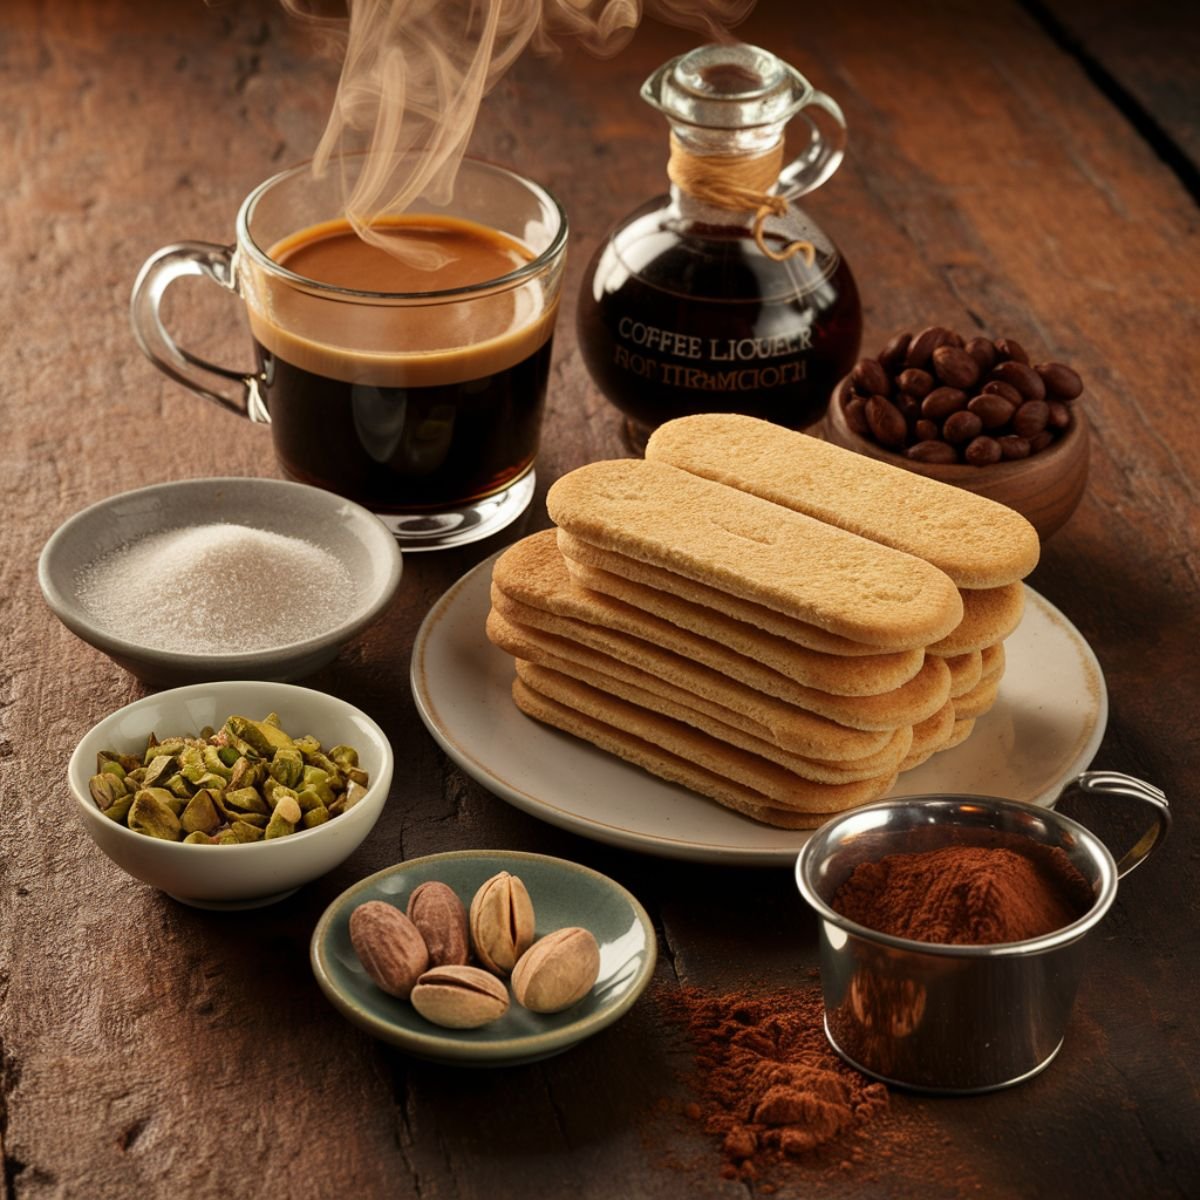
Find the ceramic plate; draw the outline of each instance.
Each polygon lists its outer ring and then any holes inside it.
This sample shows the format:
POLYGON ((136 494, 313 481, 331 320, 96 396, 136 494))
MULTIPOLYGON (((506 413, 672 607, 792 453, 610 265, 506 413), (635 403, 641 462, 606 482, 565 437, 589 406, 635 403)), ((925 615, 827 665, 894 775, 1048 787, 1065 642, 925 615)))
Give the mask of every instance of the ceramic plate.
MULTIPOLYGON (((769 828, 659 779, 566 733, 541 725, 518 711, 511 698, 512 659, 489 643, 484 632, 493 557, 453 584, 427 615, 414 646, 410 678, 420 714, 438 743, 463 770, 504 800, 547 821, 596 840, 676 858, 747 865, 790 865, 809 833, 769 828)), ((996 704, 964 743, 903 774, 889 798, 940 792, 989 795, 1049 805, 1068 781, 1089 765, 1102 739, 1107 719, 1106 689, 1100 666, 1084 638, 1054 606, 1028 587, 1023 623, 1005 643, 1007 665, 996 704)))
POLYGON ((443 853, 414 859, 376 873, 346 890, 326 909, 313 933, 310 962, 321 989, 343 1015, 376 1037, 389 1042, 418 1057, 462 1065, 503 1066, 529 1062, 557 1054, 613 1023, 631 1007, 652 977, 656 958, 656 940, 652 924, 640 903, 625 888, 598 872, 565 860, 530 853, 480 850, 443 853), (513 1002, 505 1016, 490 1025, 474 1030, 447 1030, 428 1022, 407 1003, 378 990, 363 970, 349 939, 349 916, 356 906, 370 900, 383 900, 404 909, 410 892, 420 883, 437 879, 452 887, 467 908, 478 887, 502 869, 520 877, 525 884, 534 907, 537 937, 568 926, 584 926, 594 934, 600 946, 600 975, 591 993, 573 1007, 559 1014, 534 1014, 513 1002))

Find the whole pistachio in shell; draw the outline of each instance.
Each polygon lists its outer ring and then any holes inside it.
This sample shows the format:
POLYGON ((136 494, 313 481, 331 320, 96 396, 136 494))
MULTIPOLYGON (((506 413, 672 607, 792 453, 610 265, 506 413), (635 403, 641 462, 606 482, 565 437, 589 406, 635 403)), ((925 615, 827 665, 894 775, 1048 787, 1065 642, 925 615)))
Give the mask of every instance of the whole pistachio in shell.
POLYGON ((414 1008, 429 1021, 447 1028, 468 1029, 481 1027, 500 1018, 510 1008, 507 988, 496 976, 476 967, 461 965, 447 965, 431 968, 420 977, 409 998, 414 1008))
POLYGON ((421 884, 410 894, 407 905, 407 914, 421 933, 426 943, 432 966, 465 965, 469 957, 469 934, 467 912, 457 895, 447 884, 432 880, 421 884))
POLYGON ((349 930, 352 944, 368 975, 381 990, 400 999, 408 999, 414 986, 429 965, 428 952, 421 934, 405 914, 390 904, 372 900, 357 906, 350 915, 349 930))
POLYGON ((477 957, 485 968, 499 974, 508 975, 521 956, 533 942, 535 926, 533 906, 521 878, 502 871, 486 881, 477 891, 470 906, 469 922, 471 937, 477 957))
POLYGON ((524 953, 512 972, 513 995, 522 1006, 539 1013, 555 1013, 574 1005, 591 990, 599 974, 600 962, 598 944, 590 931, 579 927, 568 927, 556 931, 540 939, 524 953))

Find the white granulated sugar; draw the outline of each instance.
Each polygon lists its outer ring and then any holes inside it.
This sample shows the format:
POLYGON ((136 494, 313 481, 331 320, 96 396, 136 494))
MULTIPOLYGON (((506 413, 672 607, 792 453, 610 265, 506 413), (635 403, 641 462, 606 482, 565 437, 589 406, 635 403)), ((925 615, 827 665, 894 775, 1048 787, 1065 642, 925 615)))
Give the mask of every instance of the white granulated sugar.
POLYGON ((198 654, 229 654, 272 649, 320 635, 344 622, 355 601, 356 586, 347 568, 328 551, 303 539, 236 524, 216 523, 160 532, 120 546, 81 570, 77 582, 79 600, 92 618, 113 635, 155 649, 198 654))

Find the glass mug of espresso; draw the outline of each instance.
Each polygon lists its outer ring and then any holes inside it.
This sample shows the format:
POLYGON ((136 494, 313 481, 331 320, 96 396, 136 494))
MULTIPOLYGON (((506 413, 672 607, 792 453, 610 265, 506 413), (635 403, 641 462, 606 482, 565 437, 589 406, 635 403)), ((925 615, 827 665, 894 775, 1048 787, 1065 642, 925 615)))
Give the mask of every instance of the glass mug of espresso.
POLYGON ((436 549, 478 540, 505 527, 526 509, 534 491, 534 469, 565 255, 567 221, 561 206, 547 190, 501 167, 464 159, 448 203, 419 202, 412 211, 372 223, 380 245, 360 239, 341 213, 342 186, 336 168, 315 179, 307 163, 283 172, 251 191, 238 212, 235 247, 185 241, 162 249, 145 263, 132 290, 131 317, 138 344, 161 371, 199 395, 271 427, 276 457, 288 478, 337 492, 377 513, 406 550, 436 549), (256 353, 256 369, 249 374, 207 362, 175 343, 159 316, 160 301, 172 280, 204 274, 243 298, 256 353))

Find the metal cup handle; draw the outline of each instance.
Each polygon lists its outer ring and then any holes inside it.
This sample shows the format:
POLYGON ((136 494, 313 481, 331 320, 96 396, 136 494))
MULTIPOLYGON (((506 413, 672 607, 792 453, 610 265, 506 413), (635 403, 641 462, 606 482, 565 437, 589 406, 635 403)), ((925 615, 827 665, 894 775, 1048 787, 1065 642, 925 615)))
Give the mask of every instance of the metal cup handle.
POLYGON ((1137 800, 1150 806, 1153 811, 1154 822, 1116 863, 1117 879, 1122 878, 1143 862, 1164 841, 1171 826, 1171 814, 1166 796, 1160 789, 1135 777, 1112 771, 1090 771, 1082 773, 1066 785, 1051 807, 1056 807, 1061 800, 1075 791, 1087 795, 1137 800))

